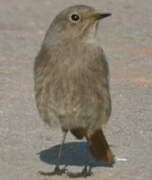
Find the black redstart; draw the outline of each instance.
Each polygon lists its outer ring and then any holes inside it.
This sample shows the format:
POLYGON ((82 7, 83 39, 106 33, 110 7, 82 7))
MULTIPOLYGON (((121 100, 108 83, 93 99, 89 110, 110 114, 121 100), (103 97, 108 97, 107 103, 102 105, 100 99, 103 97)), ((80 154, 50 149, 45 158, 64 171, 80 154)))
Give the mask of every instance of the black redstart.
POLYGON ((46 34, 40 50, 36 58, 34 68, 35 92, 37 107, 43 120, 51 126, 52 122, 59 123, 63 132, 63 138, 58 155, 58 159, 55 170, 56 174, 60 172, 60 168, 59 168, 62 150, 67 132, 70 131, 78 139, 86 138, 92 155, 99 161, 113 163, 113 155, 104 135, 102 129, 102 125, 108 121, 111 113, 111 99, 109 89, 109 74, 108 65, 102 49, 96 41, 96 36, 99 20, 100 20, 111 15, 110 13, 100 13, 93 8, 85 5, 77 5, 65 9, 56 16, 50 26, 46 34))

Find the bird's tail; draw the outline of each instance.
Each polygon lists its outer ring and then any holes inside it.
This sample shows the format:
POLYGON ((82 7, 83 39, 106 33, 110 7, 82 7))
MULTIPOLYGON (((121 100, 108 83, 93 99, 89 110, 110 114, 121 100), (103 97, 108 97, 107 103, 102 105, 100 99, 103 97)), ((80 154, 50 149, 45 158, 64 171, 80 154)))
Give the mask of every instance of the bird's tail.
POLYGON ((106 139, 102 130, 103 129, 101 129, 94 131, 94 133, 89 137, 87 137, 88 142, 90 150, 92 154, 96 159, 96 160, 108 163, 114 163, 114 156, 110 148, 106 139))

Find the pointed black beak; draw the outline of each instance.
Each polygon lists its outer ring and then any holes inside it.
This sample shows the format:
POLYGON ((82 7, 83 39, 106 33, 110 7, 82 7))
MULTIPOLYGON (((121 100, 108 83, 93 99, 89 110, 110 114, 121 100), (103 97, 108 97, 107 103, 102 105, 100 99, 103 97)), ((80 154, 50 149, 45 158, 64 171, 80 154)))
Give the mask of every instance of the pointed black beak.
POLYGON ((105 18, 112 15, 111 13, 97 13, 96 15, 95 13, 95 18, 98 20, 104 18, 105 18))

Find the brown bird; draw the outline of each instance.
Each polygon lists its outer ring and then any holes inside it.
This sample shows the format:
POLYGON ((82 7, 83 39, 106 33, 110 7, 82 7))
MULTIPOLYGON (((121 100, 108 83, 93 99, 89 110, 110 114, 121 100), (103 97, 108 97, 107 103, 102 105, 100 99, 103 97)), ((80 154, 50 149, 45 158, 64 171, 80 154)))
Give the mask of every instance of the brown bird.
POLYGON ((86 138, 92 155, 99 161, 113 163, 113 154, 103 133, 102 126, 104 124, 108 121, 111 113, 111 99, 109 89, 109 71, 107 62, 103 51, 96 41, 96 34, 98 26, 100 20, 111 15, 110 13, 100 13, 93 8, 85 5, 77 5, 65 9, 56 16, 50 26, 46 34, 39 53, 36 58, 34 68, 35 92, 37 107, 43 120, 51 126, 54 123, 59 123, 63 132, 63 139, 58 156, 58 160, 56 165, 55 172, 59 172, 60 171, 59 167, 63 145, 68 131, 70 131, 78 139, 86 138))

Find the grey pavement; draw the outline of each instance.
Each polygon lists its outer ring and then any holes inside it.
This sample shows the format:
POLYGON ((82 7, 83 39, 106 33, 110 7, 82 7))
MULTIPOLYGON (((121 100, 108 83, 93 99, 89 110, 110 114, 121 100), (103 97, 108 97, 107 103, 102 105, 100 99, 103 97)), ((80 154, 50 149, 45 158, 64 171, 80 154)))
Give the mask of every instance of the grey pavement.
MULTIPOLYGON (((98 34, 98 39, 105 51, 110 66, 111 74, 111 90, 113 105, 113 112, 109 123, 105 126, 104 130, 113 151, 118 158, 126 158, 127 161, 118 161, 111 167, 95 162, 90 155, 88 160, 96 166, 92 169, 93 175, 87 178, 89 180, 152 180, 152 0, 77 0, 21 0, 0 0, 0 180, 61 180, 72 178, 65 176, 55 176, 49 177, 40 176, 37 172, 40 170, 48 172, 53 170, 58 150, 62 135, 60 128, 56 127, 50 128, 42 122, 36 109, 33 90, 33 65, 34 59, 40 47, 42 40, 47 29, 54 16, 61 10, 66 7, 76 4, 85 4, 93 6, 104 11, 110 12, 114 15, 106 19, 100 24, 100 30, 98 34)), ((62 165, 68 165, 67 167, 72 173, 80 172, 85 162, 86 154, 85 141, 78 141, 69 134, 65 145, 65 149, 63 154, 62 165)), ((76 179, 84 179, 80 177, 76 179)))

